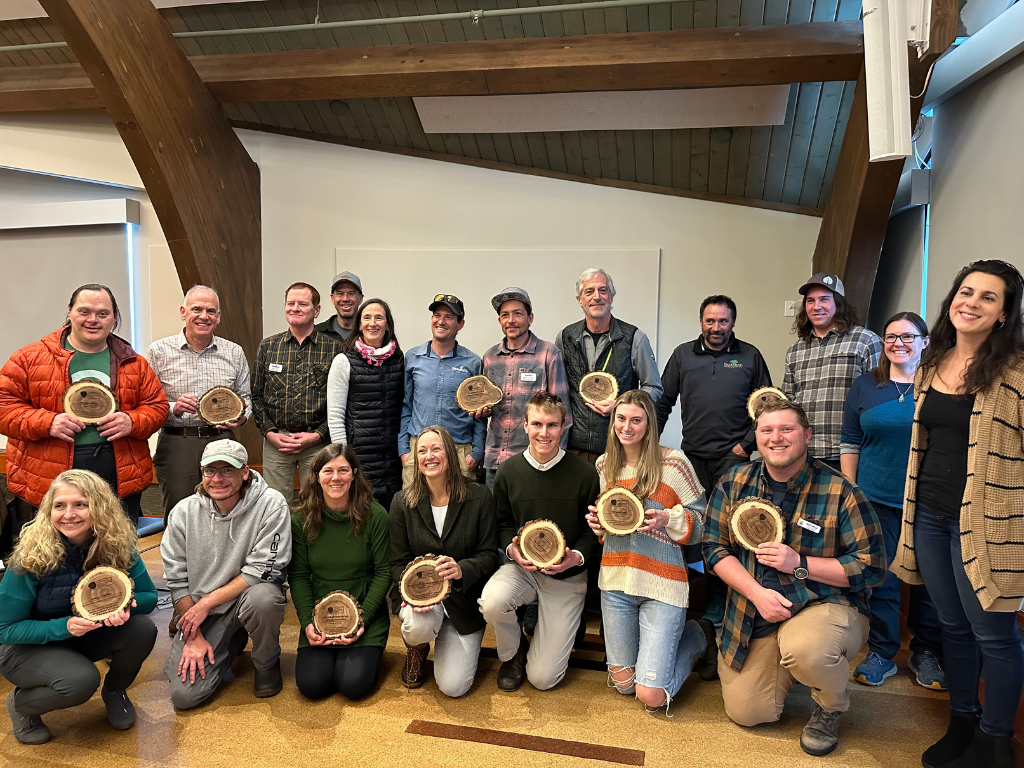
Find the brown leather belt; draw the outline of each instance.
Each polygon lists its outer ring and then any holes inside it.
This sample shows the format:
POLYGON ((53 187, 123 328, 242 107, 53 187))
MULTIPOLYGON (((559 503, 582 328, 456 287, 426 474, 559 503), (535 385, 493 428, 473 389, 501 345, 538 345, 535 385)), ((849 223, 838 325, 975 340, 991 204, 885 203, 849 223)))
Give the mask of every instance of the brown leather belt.
POLYGON ((232 434, 230 430, 223 430, 208 426, 190 427, 170 427, 166 426, 162 428, 163 433, 180 436, 206 438, 213 437, 218 437, 231 438, 232 434))

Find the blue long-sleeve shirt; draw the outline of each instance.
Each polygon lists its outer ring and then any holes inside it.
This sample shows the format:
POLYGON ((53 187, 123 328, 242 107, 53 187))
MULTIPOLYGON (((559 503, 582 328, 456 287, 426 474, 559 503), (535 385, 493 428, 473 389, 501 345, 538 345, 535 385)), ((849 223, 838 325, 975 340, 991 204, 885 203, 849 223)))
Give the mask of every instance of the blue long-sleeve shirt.
POLYGON ((456 390, 465 379, 481 373, 482 367, 481 358, 458 342, 450 353, 440 359, 428 341, 406 352, 405 377, 405 397, 403 406, 399 439, 399 454, 404 455, 410 451, 410 440, 426 427, 437 424, 449 431, 456 444, 472 444, 471 455, 479 465, 483 460, 487 419, 476 419, 460 407, 456 400, 456 390))

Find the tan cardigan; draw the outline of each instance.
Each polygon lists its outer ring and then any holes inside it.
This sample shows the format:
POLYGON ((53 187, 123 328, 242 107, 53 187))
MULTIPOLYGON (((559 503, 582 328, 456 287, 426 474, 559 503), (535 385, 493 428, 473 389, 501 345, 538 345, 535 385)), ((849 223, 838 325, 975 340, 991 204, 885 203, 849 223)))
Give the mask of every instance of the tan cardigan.
MULTIPOLYGON (((1017 611, 1024 605, 1024 358, 1007 366, 999 381, 977 394, 970 420, 966 486, 961 506, 960 523, 963 566, 983 608, 992 611, 1017 611)), ((928 392, 935 369, 919 371, 915 382, 916 404, 905 493, 904 511, 900 540, 891 569, 903 582, 922 584, 914 550, 914 523, 917 476, 927 443, 927 433, 919 422, 921 408, 928 392)))

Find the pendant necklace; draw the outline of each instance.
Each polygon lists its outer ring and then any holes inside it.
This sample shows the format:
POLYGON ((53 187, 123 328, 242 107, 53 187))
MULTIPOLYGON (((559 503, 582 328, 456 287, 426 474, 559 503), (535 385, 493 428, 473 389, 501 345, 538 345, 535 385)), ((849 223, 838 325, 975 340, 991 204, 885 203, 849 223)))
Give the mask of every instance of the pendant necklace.
POLYGON ((908 386, 907 391, 901 391, 897 382, 893 379, 893 383, 899 393, 898 402, 903 403, 905 399, 905 395, 914 387, 912 381, 908 386))

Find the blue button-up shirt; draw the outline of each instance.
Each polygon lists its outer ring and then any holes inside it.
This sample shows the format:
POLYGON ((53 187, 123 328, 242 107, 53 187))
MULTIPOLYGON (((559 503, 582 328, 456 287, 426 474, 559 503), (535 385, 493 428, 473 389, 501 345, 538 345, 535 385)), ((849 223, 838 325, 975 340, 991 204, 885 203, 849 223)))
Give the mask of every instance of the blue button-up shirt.
POLYGON ((483 460, 487 419, 475 419, 456 403, 456 390, 465 379, 482 373, 481 358, 457 342, 452 352, 440 359, 428 341, 406 352, 405 377, 405 392, 399 440, 399 454, 404 455, 410 451, 410 440, 426 427, 436 424, 448 429, 455 443, 472 445, 471 455, 478 464, 483 460))

